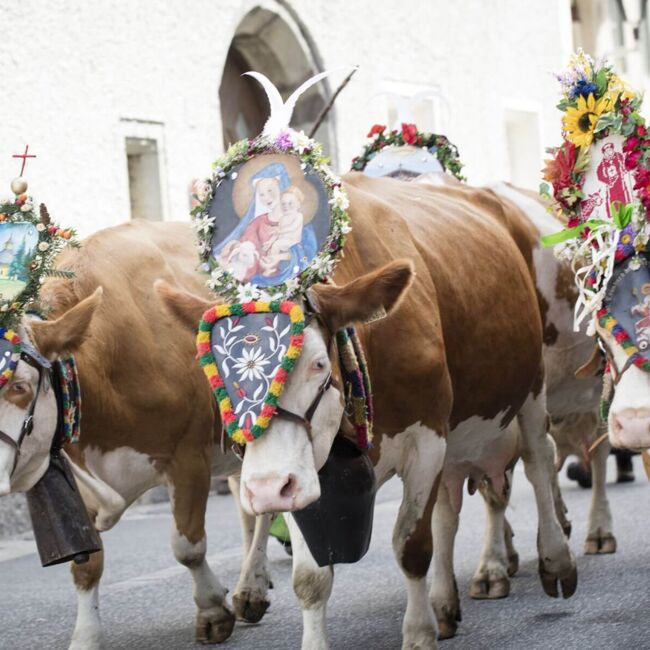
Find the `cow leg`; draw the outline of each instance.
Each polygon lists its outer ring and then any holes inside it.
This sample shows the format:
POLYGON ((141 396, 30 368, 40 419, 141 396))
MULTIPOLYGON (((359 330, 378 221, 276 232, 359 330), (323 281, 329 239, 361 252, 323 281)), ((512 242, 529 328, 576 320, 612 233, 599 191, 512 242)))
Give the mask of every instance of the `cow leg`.
POLYGON ((508 574, 510 577, 514 576, 518 572, 519 564, 519 556, 513 542, 514 532, 507 518, 504 515, 504 535, 508 561, 508 574))
POLYGON ((319 567, 310 552, 300 530, 292 517, 286 517, 291 537, 293 556, 293 587, 300 604, 303 620, 302 650, 327 650, 328 646, 326 627, 326 605, 331 593, 333 581, 333 570, 332 566, 324 567, 319 567))
POLYGON ((446 449, 446 441, 434 431, 419 425, 408 431, 401 444, 401 452, 397 472, 403 482, 403 496, 393 534, 393 549, 406 580, 407 592, 407 605, 402 628, 403 639, 402 650, 421 650, 437 648, 437 626, 432 606, 427 594, 426 577, 433 553, 432 516, 446 449))
POLYGON ((256 623, 261 620, 270 604, 266 596, 271 584, 267 563, 267 543, 273 515, 266 515, 255 517, 245 512, 241 506, 240 497, 240 482, 238 476, 230 476, 229 485, 239 511, 244 542, 244 559, 238 583, 232 598, 234 610, 238 619, 251 623, 256 623))
POLYGON ((558 581, 562 584, 563 597, 567 598, 574 594, 577 584, 577 574, 575 561, 555 511, 553 488, 556 477, 554 459, 554 446, 546 431, 547 419, 545 411, 545 397, 543 389, 537 396, 530 395, 520 412, 518 418, 521 434, 521 456, 524 462, 525 473, 534 490, 538 514, 538 536, 539 572, 544 590, 549 596, 558 597, 558 581))
POLYGON ((102 634, 99 610, 99 600, 98 596, 99 584, 103 571, 103 550, 92 554, 88 562, 83 564, 71 563, 71 571, 77 594, 77 618, 70 645, 68 650, 100 650, 102 643, 102 634))
POLYGON ((454 573, 453 560, 454 545, 459 519, 457 511, 452 507, 447 486, 443 480, 439 488, 433 514, 432 524, 433 540, 433 574, 430 592, 430 597, 439 628, 439 635, 441 639, 451 638, 456 634, 458 623, 461 619, 460 601, 454 573))
POLYGON ((195 636, 198 643, 221 643, 231 636, 234 627, 235 616, 226 601, 227 590, 219 581, 208 565, 206 558, 205 514, 210 484, 210 458, 204 457, 199 450, 186 450, 187 457, 175 458, 171 469, 168 473, 169 487, 174 519, 171 538, 173 551, 177 561, 188 568, 194 581, 193 596, 198 609, 196 621, 195 636))
POLYGON ((589 516, 588 533, 585 544, 585 554, 598 554, 615 553, 617 544, 616 539, 613 534, 612 519, 610 508, 606 492, 606 471, 607 461, 610 451, 610 445, 608 441, 604 441, 595 450, 591 460, 592 482, 592 498, 589 516))
POLYGON ((512 470, 508 470, 506 476, 506 483, 503 494, 497 494, 492 483, 489 479, 482 485, 480 489, 486 508, 487 520, 482 550, 479 565, 470 585, 469 595, 475 599, 496 599, 508 597, 510 587, 508 557, 508 550, 506 544, 506 528, 505 511, 509 501, 512 477, 512 470))

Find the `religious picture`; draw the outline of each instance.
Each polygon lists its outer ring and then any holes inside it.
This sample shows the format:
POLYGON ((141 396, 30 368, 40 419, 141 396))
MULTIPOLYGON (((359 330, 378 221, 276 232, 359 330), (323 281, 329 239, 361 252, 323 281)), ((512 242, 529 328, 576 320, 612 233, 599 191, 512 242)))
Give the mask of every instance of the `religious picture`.
POLYGON ((35 226, 30 223, 0 223, 0 300, 13 300, 23 291, 29 280, 29 264, 34 254, 38 241, 38 233, 35 226))
POLYGON ((580 209, 582 219, 611 219, 611 207, 613 203, 629 204, 634 200, 632 172, 626 170, 622 150, 623 136, 613 135, 599 141, 595 142, 590 152, 591 158, 585 177, 583 188, 584 196, 580 209))
POLYGON ((219 186, 210 205, 210 217, 215 217, 212 245, 212 254, 220 266, 232 274, 239 282, 268 287, 282 283, 299 275, 315 258, 328 235, 330 226, 330 212, 326 191, 318 175, 308 167, 302 170, 299 158, 284 154, 269 154, 255 157, 230 173, 219 186))

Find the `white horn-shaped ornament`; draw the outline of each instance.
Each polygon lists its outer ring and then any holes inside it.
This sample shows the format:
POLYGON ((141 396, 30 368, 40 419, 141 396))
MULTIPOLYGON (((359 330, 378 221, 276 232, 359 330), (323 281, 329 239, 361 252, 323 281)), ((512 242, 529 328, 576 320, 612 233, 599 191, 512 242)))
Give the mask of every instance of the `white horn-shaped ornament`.
POLYGON ((388 97, 394 104, 397 110, 397 115, 392 128, 399 129, 402 123, 412 124, 416 122, 414 111, 418 103, 422 100, 428 97, 439 97, 447 108, 448 102, 442 93, 438 90, 434 88, 430 88, 421 91, 409 96, 388 91, 377 93, 373 98, 384 96, 388 97))
POLYGON ((264 75, 258 72, 250 71, 244 74, 257 80, 261 85, 265 91, 269 101, 270 109, 269 117, 263 129, 262 134, 273 138, 283 131, 288 130, 295 106, 299 98, 303 94, 311 87, 340 68, 322 72, 303 82, 290 96, 284 103, 279 92, 272 82, 264 75))

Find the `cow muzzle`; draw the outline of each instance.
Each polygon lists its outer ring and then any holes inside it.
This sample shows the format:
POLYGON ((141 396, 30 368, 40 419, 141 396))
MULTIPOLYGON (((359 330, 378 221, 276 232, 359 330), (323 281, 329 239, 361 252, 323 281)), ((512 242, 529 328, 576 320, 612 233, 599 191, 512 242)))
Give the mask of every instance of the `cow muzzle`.
POLYGON ((288 473, 281 476, 274 476, 244 480, 242 482, 242 501, 245 507, 256 515, 275 512, 289 512, 303 508, 319 498, 320 494, 319 490, 304 484, 296 475, 288 473))
POLYGON ((610 441, 613 446, 618 448, 637 449, 643 449, 650 448, 650 408, 626 408, 621 411, 610 413, 610 441))

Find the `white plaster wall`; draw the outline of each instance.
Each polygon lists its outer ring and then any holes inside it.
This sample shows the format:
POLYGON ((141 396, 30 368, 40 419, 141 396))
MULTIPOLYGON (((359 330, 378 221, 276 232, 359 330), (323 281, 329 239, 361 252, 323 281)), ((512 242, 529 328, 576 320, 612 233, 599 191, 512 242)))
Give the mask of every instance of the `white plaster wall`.
MULTIPOLYGON (((211 161, 222 151, 218 90, 225 56, 238 22, 254 5, 277 6, 275 0, 99 0, 1 0, 0 5, 0 175, 0 195, 8 194, 10 180, 20 169, 11 157, 28 143, 38 159, 29 163, 27 176, 36 201, 46 201, 54 218, 85 233, 124 221, 130 213, 124 136, 138 135, 149 127, 123 120, 150 121, 152 130, 162 133, 161 175, 167 218, 183 219, 188 213, 187 187, 191 178, 209 173, 211 161)), ((339 154, 338 169, 343 171, 363 144, 369 125, 385 119, 385 103, 370 103, 368 99, 390 81, 439 86, 452 109, 444 124, 447 135, 458 144, 471 181, 478 183, 505 177, 508 168, 504 110, 520 106, 540 112, 540 142, 546 147, 559 139, 559 116, 554 108, 557 89, 550 72, 563 66, 571 49, 568 0, 286 0, 309 31, 327 68, 359 63, 363 66, 337 102, 336 133, 339 154)))

